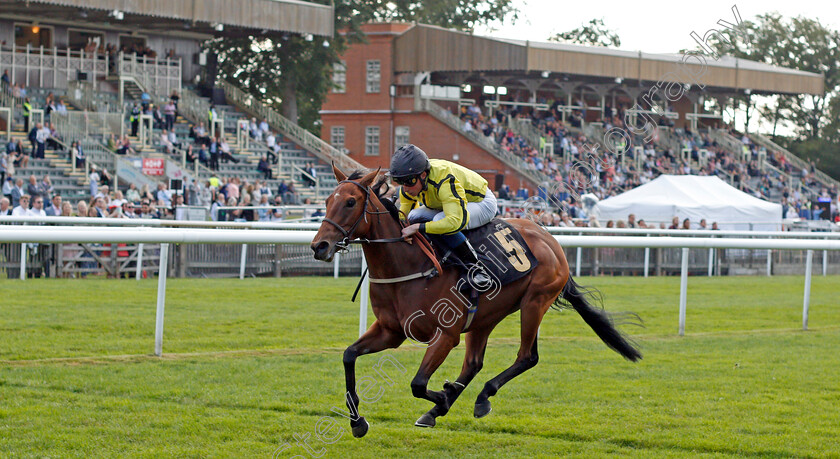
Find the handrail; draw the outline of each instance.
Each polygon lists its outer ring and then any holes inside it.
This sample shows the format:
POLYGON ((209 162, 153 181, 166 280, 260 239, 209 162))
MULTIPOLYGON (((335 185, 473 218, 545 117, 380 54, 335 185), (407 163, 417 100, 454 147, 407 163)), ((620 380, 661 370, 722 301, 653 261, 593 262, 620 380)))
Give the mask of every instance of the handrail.
POLYGON ((135 54, 127 54, 120 52, 117 57, 117 74, 122 77, 126 76, 133 77, 143 83, 149 94, 153 93, 168 97, 172 90, 181 91, 182 64, 180 59, 167 59, 149 58, 145 56, 140 57, 135 54))
POLYGON ((326 163, 334 163, 340 168, 347 172, 366 168, 361 164, 334 147, 270 108, 253 96, 246 93, 229 82, 221 79, 217 84, 224 90, 226 98, 243 111, 267 120, 270 126, 288 137, 326 163))
POLYGON ((466 132, 462 130, 459 119, 454 115, 439 105, 428 99, 420 99, 423 109, 437 119, 450 127, 454 130, 461 133, 471 140, 483 149, 514 169, 520 174, 530 180, 538 186, 542 186, 547 183, 551 183, 552 179, 537 170, 528 168, 520 157, 503 149, 498 143, 481 134, 472 131, 466 132))

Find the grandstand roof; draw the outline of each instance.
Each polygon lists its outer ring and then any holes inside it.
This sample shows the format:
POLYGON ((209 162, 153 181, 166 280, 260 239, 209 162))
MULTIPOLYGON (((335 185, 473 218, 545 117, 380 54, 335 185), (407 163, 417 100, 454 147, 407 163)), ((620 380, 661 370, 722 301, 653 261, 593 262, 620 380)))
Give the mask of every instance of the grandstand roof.
POLYGON ((619 77, 624 81, 652 84, 658 82, 700 83, 711 89, 726 91, 750 89, 753 93, 778 94, 822 94, 824 90, 824 75, 779 67, 762 63, 724 56, 717 59, 711 56, 687 59, 685 65, 678 65, 684 58, 684 54, 654 54, 580 45, 504 39, 476 35, 429 25, 418 24, 403 32, 395 41, 395 72, 488 72, 497 74, 531 72, 538 74, 547 71, 555 74, 576 75, 614 80, 619 77), (691 73, 699 76, 692 82, 691 73))
POLYGON ((261 30, 332 36, 334 32, 334 20, 333 7, 299 0, 87 0, 0 0, 0 10, 4 16, 35 16, 44 21, 55 20, 69 20, 80 23, 116 23, 129 27, 136 27, 148 30, 184 30, 211 35, 237 36, 261 30), (124 13, 122 20, 113 19, 110 14, 113 10, 124 13), (225 26, 221 32, 216 27, 217 23, 225 26), (150 22, 149 17, 157 18, 150 22))

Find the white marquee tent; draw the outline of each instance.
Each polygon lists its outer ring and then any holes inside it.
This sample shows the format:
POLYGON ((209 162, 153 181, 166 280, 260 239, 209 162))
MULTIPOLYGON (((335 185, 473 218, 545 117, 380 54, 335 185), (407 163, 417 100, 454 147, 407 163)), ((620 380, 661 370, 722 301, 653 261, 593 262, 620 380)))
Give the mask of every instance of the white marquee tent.
POLYGON ((657 222, 670 222, 674 216, 679 217, 681 223, 685 218, 689 218, 694 229, 701 219, 706 219, 709 227, 716 221, 721 229, 746 230, 780 230, 782 221, 782 208, 780 204, 767 202, 740 191, 714 176, 685 176, 663 175, 650 182, 619 195, 603 200, 595 205, 593 212, 601 222, 609 220, 627 220, 629 214, 635 214, 637 220, 643 219, 650 224, 657 222))

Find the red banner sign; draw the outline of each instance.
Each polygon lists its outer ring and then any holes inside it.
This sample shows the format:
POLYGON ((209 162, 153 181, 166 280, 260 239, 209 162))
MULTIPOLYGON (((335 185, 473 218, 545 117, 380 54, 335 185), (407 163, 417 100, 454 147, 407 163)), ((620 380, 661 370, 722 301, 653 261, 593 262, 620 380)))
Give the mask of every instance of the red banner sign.
POLYGON ((162 176, 165 172, 165 159, 149 158, 143 158, 142 165, 142 172, 146 175, 162 176))

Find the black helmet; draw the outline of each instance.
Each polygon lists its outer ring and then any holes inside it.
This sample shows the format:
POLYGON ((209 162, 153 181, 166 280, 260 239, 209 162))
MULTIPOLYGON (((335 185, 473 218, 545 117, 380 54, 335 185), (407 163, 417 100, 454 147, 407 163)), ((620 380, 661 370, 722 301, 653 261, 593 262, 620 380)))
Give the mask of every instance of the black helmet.
POLYGON ((431 166, 428 157, 425 152, 418 147, 412 144, 407 144, 397 149, 392 156, 390 166, 390 173, 391 177, 396 178, 416 176, 425 171, 430 170, 431 166))

